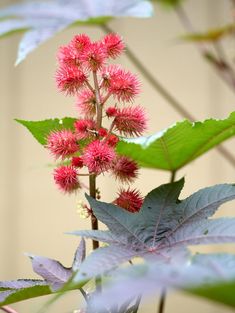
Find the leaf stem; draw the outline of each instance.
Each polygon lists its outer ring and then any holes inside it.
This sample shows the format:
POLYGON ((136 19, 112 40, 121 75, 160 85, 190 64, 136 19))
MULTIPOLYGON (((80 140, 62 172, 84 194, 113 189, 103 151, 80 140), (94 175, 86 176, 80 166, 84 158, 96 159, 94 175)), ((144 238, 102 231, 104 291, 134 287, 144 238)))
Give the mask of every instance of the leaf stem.
POLYGON ((8 306, 4 306, 0 308, 0 310, 1 310, 7 313, 19 313, 17 311, 8 306))
MULTIPOLYGON (((163 289, 160 296, 160 300, 158 309, 158 313, 163 313, 164 311, 165 304, 166 300, 166 291, 167 290, 163 289)), ((170 183, 173 183, 175 180, 177 170, 176 172, 176 170, 172 170, 171 173, 170 179, 170 183)))
POLYGON ((159 304, 158 313, 163 313, 164 311, 165 304, 166 298, 166 292, 164 289, 161 294, 160 300, 159 304))
POLYGON ((172 172, 171 170, 170 183, 173 183, 175 180, 176 175, 176 171, 174 169, 172 172))

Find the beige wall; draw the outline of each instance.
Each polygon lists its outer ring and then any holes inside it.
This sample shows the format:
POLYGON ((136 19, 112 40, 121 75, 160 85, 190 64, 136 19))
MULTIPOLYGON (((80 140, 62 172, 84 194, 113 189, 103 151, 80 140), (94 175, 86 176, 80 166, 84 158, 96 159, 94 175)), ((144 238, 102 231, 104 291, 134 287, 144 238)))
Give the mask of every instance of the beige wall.
MULTIPOLYGON (((19 37, 14 37, 0 41, 0 66, 1 70, 0 97, 1 108, 0 121, 1 146, 0 161, 1 170, 0 181, 0 280, 30 277, 34 277, 29 261, 22 253, 27 252, 48 256, 62 261, 66 265, 70 265, 79 239, 63 234, 64 232, 77 229, 85 229, 89 227, 89 221, 81 220, 76 212, 76 201, 80 196, 64 196, 56 190, 52 180, 51 169, 46 166, 51 160, 48 154, 32 137, 27 131, 13 121, 14 118, 38 120, 56 116, 61 117, 75 114, 73 99, 66 98, 56 90, 54 80, 56 49, 61 45, 67 43, 76 32, 86 32, 95 40, 102 36, 102 31, 96 28, 81 27, 67 30, 41 47, 16 68, 13 66, 16 54, 16 48, 19 37)), ((113 21, 110 25, 123 36, 125 40, 156 78, 162 82, 197 119, 204 119, 209 117, 224 118, 234 109, 234 95, 220 80, 211 69, 201 58, 193 46, 182 44, 176 39, 183 31, 174 13, 161 12, 157 7, 154 18, 146 20, 129 19, 113 21)), ((186 175, 186 185, 184 196, 204 186, 224 182, 234 182, 234 168, 215 150, 202 157, 180 171, 179 176, 186 175)), ((143 85, 143 93, 138 101, 147 108, 150 119, 149 135, 183 119, 148 83, 140 74, 143 85)), ((229 0, 188 0, 186 8, 193 20, 201 29, 218 24, 223 24, 229 11, 229 0)), ((172 295, 167 302, 166 312, 193 312, 210 313, 229 312, 223 307, 190 297, 179 295, 172 295)), ((169 174, 161 171, 142 170, 140 178, 136 185, 144 194, 159 184, 168 182, 169 174)), ((49 312, 72 312, 79 302, 76 291, 52 307, 49 312)), ((100 178, 100 183, 104 200, 112 200, 117 184, 108 178, 100 178)), ((45 298, 14 306, 21 312, 35 312, 40 305, 45 302, 45 298)), ((230 203, 221 210, 222 214, 234 214, 233 207, 230 203)), ((227 43, 229 54, 234 55, 234 40, 229 39, 227 43)), ((121 62, 133 71, 138 72, 124 56, 121 62)), ((220 251, 235 251, 234 246, 219 246, 220 251)), ((226 147, 234 151, 234 139, 226 143, 226 147)), ((219 247, 207 247, 204 251, 217 251, 219 247)), ((154 312, 157 310, 145 307, 141 312, 154 312)), ((2 5, 11 2, 6 0, 1 0, 2 5)))

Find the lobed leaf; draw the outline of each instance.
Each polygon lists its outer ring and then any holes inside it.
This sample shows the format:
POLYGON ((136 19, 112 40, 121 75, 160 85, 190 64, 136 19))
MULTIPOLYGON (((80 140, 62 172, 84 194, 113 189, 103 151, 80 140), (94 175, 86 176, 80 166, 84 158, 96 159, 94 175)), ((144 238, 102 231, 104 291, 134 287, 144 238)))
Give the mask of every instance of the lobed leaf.
POLYGON ((104 302, 107 308, 114 306, 119 306, 126 301, 139 295, 140 294, 146 296, 154 295, 161 292, 162 289, 176 289, 185 290, 197 295, 201 295, 205 297, 209 294, 209 298, 214 299, 225 304, 234 306, 234 301, 231 300, 231 296, 224 300, 221 296, 211 295, 210 290, 220 290, 221 286, 234 286, 235 276, 235 256, 227 254, 208 254, 204 255, 198 255, 194 257, 189 264, 158 264, 149 262, 141 265, 134 265, 114 272, 109 282, 103 289, 101 294, 96 294, 91 301, 91 309, 95 307, 95 312, 102 312, 104 302))
POLYGON ((136 17, 148 17, 152 15, 152 7, 150 1, 140 0, 124 0, 120 1, 112 0, 68 0, 50 0, 52 1, 30 2, 10 6, 0 10, 0 19, 3 18, 11 23, 11 32, 6 30, 4 34, 9 34, 18 29, 18 23, 23 22, 28 30, 20 42, 16 64, 19 64, 26 56, 40 45, 52 37, 59 32, 67 28, 67 27, 84 23, 89 24, 96 24, 105 23, 111 17, 123 17, 127 16, 136 17))
POLYGON ((43 145, 46 145, 47 141, 47 137, 50 133, 50 132, 63 129, 73 129, 73 125, 76 120, 75 118, 67 117, 60 119, 57 118, 53 119, 49 119, 41 121, 29 121, 16 119, 16 121, 26 127, 31 133, 38 142, 43 145))
POLYGON ((210 119, 203 122, 197 122, 193 123, 187 120, 177 123, 171 127, 159 133, 150 136, 130 139, 125 139, 119 143, 117 149, 120 154, 126 155, 137 161, 143 167, 159 169, 171 171, 176 171, 226 140, 234 136, 235 132, 235 112, 232 112, 229 117, 223 120, 210 119))
MULTIPOLYGON (((93 231, 79 231, 74 234, 106 242, 110 244, 108 247, 96 250, 82 263, 81 267, 86 277, 90 277, 102 274, 114 268, 120 263, 126 262, 132 257, 138 256, 150 260, 157 262, 176 262, 181 263, 188 259, 188 253, 186 249, 188 245, 209 244, 231 242, 235 242, 235 218, 229 218, 209 219, 216 211, 220 205, 235 198, 235 185, 224 184, 211 187, 200 190, 184 200, 179 201, 178 198, 184 183, 183 178, 177 182, 163 185, 153 190, 147 195, 141 208, 138 213, 131 213, 115 205, 102 202, 96 200, 91 197, 87 196, 89 202, 96 217, 105 224, 109 228, 109 232, 93 231), (117 254, 119 250, 121 251, 119 258, 117 254)), ((76 275, 76 281, 82 280, 81 272, 76 275)))

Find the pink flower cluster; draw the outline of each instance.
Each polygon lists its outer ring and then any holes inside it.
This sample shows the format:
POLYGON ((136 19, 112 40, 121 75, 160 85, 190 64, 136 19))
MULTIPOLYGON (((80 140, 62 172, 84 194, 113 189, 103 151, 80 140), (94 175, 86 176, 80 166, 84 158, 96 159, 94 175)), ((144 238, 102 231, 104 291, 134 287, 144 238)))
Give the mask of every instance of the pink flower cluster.
MULTIPOLYGON (((136 162, 125 156, 117 155, 115 149, 119 140, 119 136, 141 136, 146 128, 146 117, 144 109, 139 105, 133 105, 133 101, 140 91, 140 84, 136 76, 130 72, 125 70, 119 65, 108 63, 111 59, 115 59, 123 53, 124 44, 120 36, 116 34, 110 34, 93 43, 87 35, 83 34, 74 37, 68 45, 60 48, 57 56, 59 67, 56 73, 56 80, 58 89, 68 95, 76 97, 76 108, 78 112, 78 118, 75 122, 73 129, 64 129, 51 132, 47 139, 47 147, 56 160, 66 161, 66 165, 58 166, 54 172, 54 181, 63 192, 71 193, 82 187, 78 175, 86 175, 82 170, 87 168, 88 174, 97 176, 105 172, 110 172, 123 183, 132 183, 138 174, 138 166, 136 162), (104 124, 109 126, 103 127, 104 118, 108 120, 104 124)), ((143 201, 138 191, 129 189, 122 189, 114 203, 132 212, 138 211, 143 201)))

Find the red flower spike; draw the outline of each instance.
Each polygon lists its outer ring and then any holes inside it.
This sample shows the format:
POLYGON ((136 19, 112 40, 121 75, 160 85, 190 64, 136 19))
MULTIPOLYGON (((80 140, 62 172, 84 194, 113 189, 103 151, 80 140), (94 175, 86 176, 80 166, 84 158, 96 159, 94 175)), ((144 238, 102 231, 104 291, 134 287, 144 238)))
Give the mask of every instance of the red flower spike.
POLYGON ((118 110, 115 118, 113 122, 115 126, 115 129, 126 136, 130 135, 131 136, 135 136, 133 135, 139 136, 146 130, 146 126, 147 122, 146 115, 144 109, 140 106, 137 106, 133 107, 126 107, 119 109, 118 110))
POLYGON ((64 92, 68 95, 75 95, 79 89, 83 87, 85 82, 87 78, 85 74, 75 66, 63 66, 61 67, 60 67, 56 74, 56 78, 57 86, 60 91, 64 92))
POLYGON ((105 62, 107 57, 107 53, 105 47, 99 42, 95 42, 85 47, 85 48, 82 54, 81 55, 81 60, 86 68, 91 71, 96 71, 100 69, 101 69, 105 62))
POLYGON ((71 47, 79 53, 83 52, 85 48, 91 44, 90 38, 85 34, 79 34, 81 35, 77 35, 71 40, 70 45, 71 47))
POLYGON ((85 148, 84 156, 83 154, 83 160, 84 164, 88 167, 90 173, 91 173, 99 174, 105 171, 109 170, 115 157, 115 153, 113 148, 109 146, 106 142, 96 140, 92 142, 85 148))
POLYGON ((115 107, 110 107, 106 109, 106 114, 108 117, 112 117, 116 116, 117 112, 117 108, 115 107))
POLYGON ((106 140, 107 144, 112 147, 116 147, 117 143, 119 142, 119 138, 116 136, 112 134, 108 135, 108 136, 106 140))
POLYGON ((70 156, 76 152, 77 152, 79 148, 76 137, 70 130, 59 130, 61 131, 57 131, 51 132, 47 138, 47 143, 46 148, 48 148, 49 149, 51 153, 56 159, 60 157, 63 159, 70 156))
POLYGON ((90 118, 94 117, 96 113, 96 101, 94 93, 90 90, 84 89, 78 94, 77 98, 76 107, 79 112, 80 113, 85 116, 85 117, 90 118))
POLYGON ((59 188, 60 190, 64 192, 71 193, 75 191, 79 188, 80 188, 80 184, 78 180, 77 174, 77 170, 74 167, 70 166, 63 166, 56 168, 54 171, 54 179, 56 184, 59 188))
POLYGON ((112 170, 114 176, 122 182, 133 182, 137 177, 139 168, 137 163, 133 160, 125 156, 117 156, 113 163, 112 170))
POLYGON ((125 47, 121 37, 119 35, 113 33, 106 35, 103 39, 103 41, 102 41, 105 46, 106 47, 108 56, 114 59, 122 53, 125 47))
POLYGON ((78 53, 73 49, 69 46, 64 46, 60 47, 57 56, 58 62, 61 64, 59 65, 77 66, 80 64, 79 57, 78 53))
POLYGON ((139 211, 143 203, 143 198, 140 194, 140 192, 135 189, 132 189, 132 191, 129 187, 127 190, 121 189, 118 195, 118 198, 113 202, 117 205, 126 210, 130 212, 135 213, 139 211))
POLYGON ((83 166, 83 161, 81 157, 73 157, 71 162, 72 166, 79 168, 82 168, 83 166))
POLYGON ((100 128, 98 131, 98 135, 101 137, 103 137, 107 136, 108 133, 106 129, 104 128, 100 128))
POLYGON ((91 130, 95 130, 95 121, 90 119, 83 119, 75 121, 74 125, 76 134, 78 139, 82 139, 87 138, 93 135, 91 131, 90 133, 91 130))

